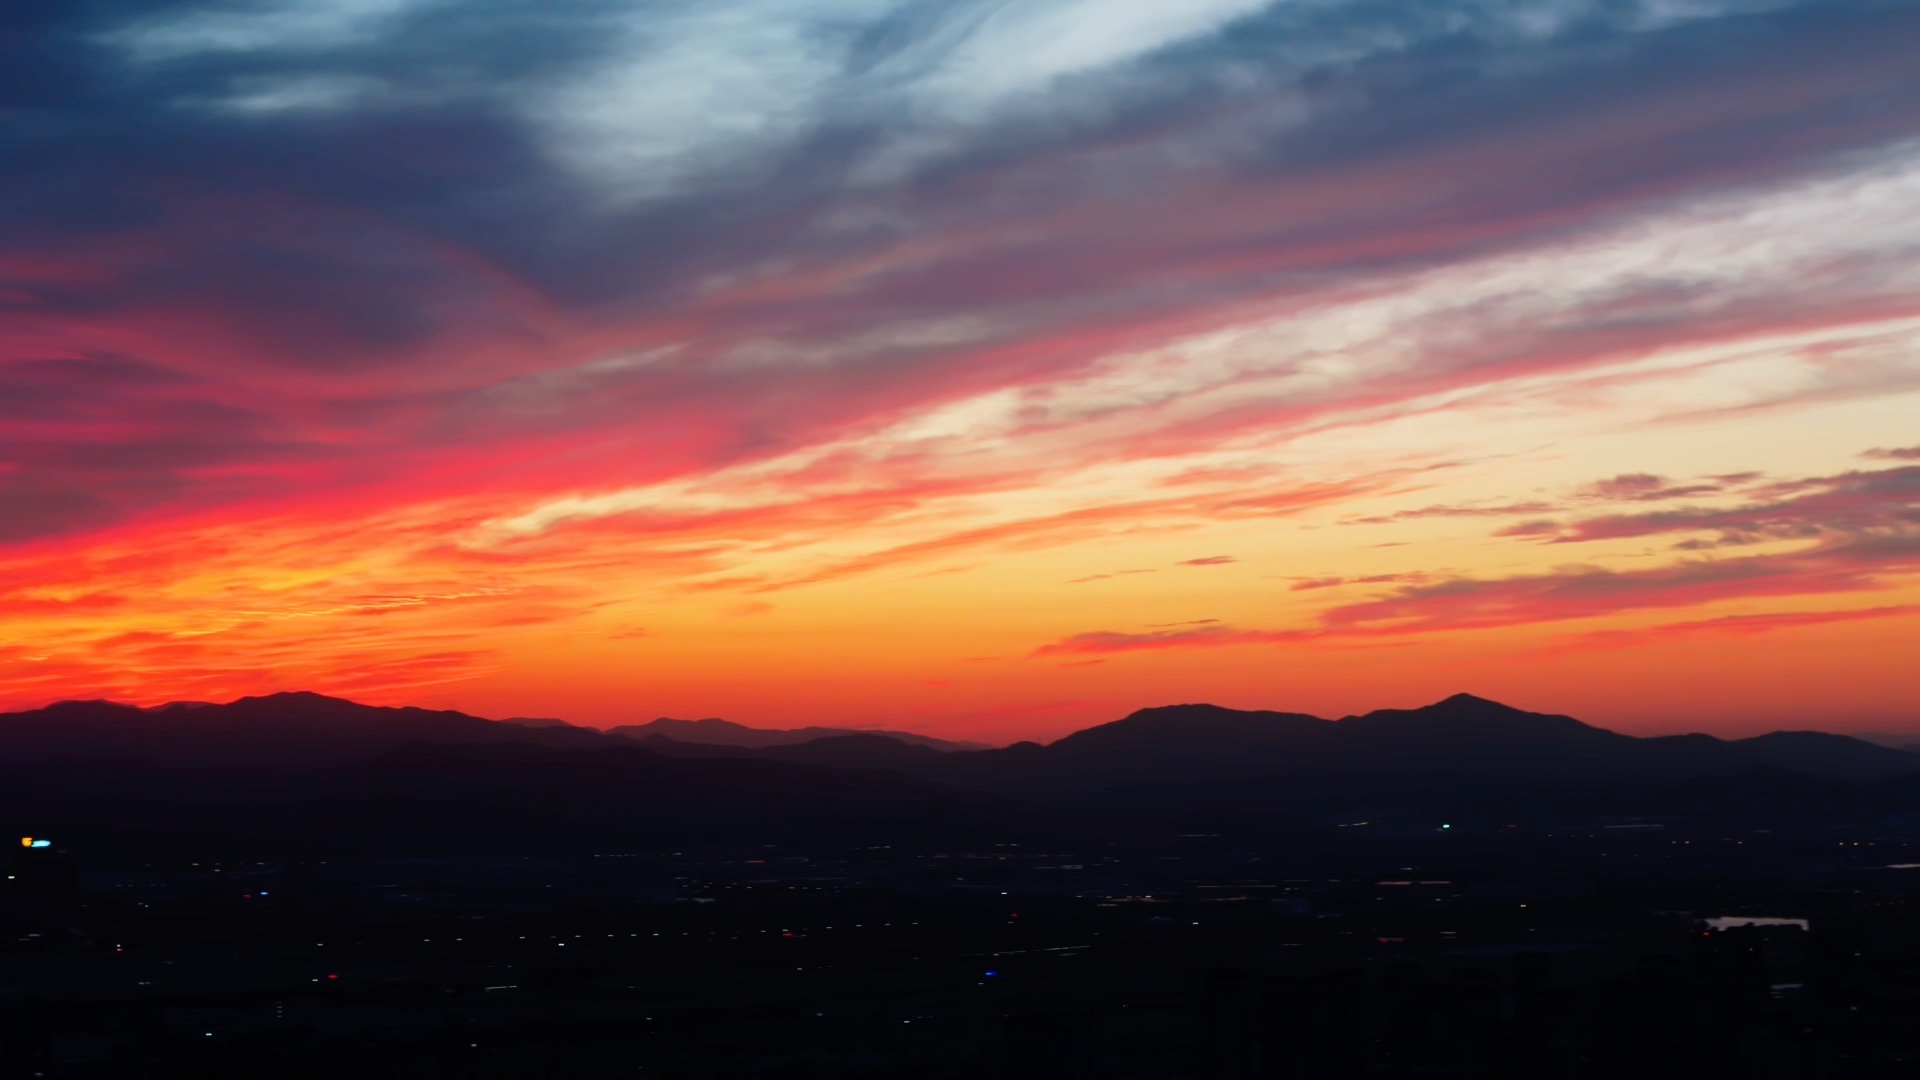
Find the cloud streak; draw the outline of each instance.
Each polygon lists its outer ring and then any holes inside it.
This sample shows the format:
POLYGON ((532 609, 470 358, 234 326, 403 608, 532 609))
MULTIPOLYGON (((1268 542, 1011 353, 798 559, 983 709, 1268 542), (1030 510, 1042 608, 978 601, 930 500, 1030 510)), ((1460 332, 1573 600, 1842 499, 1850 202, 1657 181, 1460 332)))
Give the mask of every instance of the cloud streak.
MULTIPOLYGON (((1594 541, 1710 531, 1720 536, 1714 548, 1777 541, 1794 545, 1773 553, 1713 558, 1688 557, 1624 571, 1589 564, 1490 578, 1387 574, 1352 580, 1337 577, 1305 578, 1290 586, 1296 594, 1368 582, 1404 582, 1382 596, 1328 606, 1300 628, 1272 630, 1211 626, 1193 630, 1158 630, 1143 634, 1101 631, 1077 634, 1041 647, 1035 654, 1114 652, 1327 641, 1348 637, 1400 637, 1542 625, 1730 602, 1879 592, 1905 577, 1920 574, 1920 469, 1900 467, 1783 482, 1774 487, 1809 493, 1779 502, 1718 511, 1689 509, 1602 517, 1576 523, 1555 541, 1594 541)), ((1596 630, 1580 640, 1603 644, 1660 639, 1663 635, 1738 634, 1910 614, 1914 605, 1886 605, 1867 609, 1726 616, 1623 630, 1596 630)), ((1663 489, 1663 481, 1651 476, 1622 485, 1633 502, 1663 489)))

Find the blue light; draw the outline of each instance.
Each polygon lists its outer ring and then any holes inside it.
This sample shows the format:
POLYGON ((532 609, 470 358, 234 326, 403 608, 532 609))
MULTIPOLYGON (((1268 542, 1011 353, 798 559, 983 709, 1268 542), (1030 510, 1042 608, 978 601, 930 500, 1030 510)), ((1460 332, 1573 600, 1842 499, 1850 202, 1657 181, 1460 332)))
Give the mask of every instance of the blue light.
POLYGON ((51 840, 37 839, 32 841, 31 847, 36 848, 46 848, 51 846, 51 840))
POLYGON ((986 977, 996 977, 998 973, 995 971, 987 971, 984 973, 986 977))

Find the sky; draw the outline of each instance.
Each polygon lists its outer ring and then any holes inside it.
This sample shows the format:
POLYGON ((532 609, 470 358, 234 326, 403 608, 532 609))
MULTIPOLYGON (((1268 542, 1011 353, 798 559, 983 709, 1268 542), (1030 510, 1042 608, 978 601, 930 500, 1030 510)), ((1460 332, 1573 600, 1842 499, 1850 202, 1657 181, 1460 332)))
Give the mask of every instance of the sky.
POLYGON ((150 704, 290 690, 605 725, 669 716, 893 727, 965 739, 1049 738, 1150 705, 1194 701, 1340 715, 1470 692, 1631 732, 1889 729, 1920 718, 1920 6, 1871 0, 275 0, 11 0, 0 29, 0 709, 97 696, 150 704))

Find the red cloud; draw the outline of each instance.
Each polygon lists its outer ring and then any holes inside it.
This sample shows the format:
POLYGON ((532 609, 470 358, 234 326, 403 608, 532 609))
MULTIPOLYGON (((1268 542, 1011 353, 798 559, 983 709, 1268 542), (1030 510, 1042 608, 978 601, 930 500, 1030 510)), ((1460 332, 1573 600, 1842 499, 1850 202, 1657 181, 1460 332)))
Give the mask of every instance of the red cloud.
POLYGON ((1034 651, 1033 656, 1116 653, 1199 648, 1208 648, 1296 641, 1313 635, 1298 632, 1247 630, 1221 625, 1209 625, 1187 629, 1164 630, 1147 633, 1095 632, 1079 634, 1041 647, 1034 651))
MULTIPOLYGON (((1697 560, 1629 571, 1583 566, 1490 579, 1463 578, 1406 584, 1387 595, 1325 609, 1312 627, 1286 630, 1250 630, 1221 626, 1142 633, 1088 632, 1042 647, 1037 655, 1058 652, 1117 652, 1423 634, 1597 618, 1628 612, 1693 606, 1734 599, 1870 592, 1883 588, 1889 575, 1920 571, 1920 468, 1905 467, 1794 482, 1792 490, 1812 492, 1794 499, 1725 511, 1681 510, 1594 519, 1574 524, 1564 536, 1579 539, 1712 529, 1812 541, 1795 551, 1769 555, 1697 560)), ((1733 617, 1672 625, 1675 633, 1735 633, 1908 613, 1906 608, 1889 607, 1853 612, 1733 617)), ((1294 591, 1348 584, 1342 578, 1297 581, 1294 591)), ((1637 490, 1658 490, 1652 484, 1635 484, 1637 490)))
POLYGON ((1781 630, 1878 619, 1920 616, 1920 605, 1896 605, 1861 609, 1803 612, 1789 612, 1726 616, 1710 619, 1662 624, 1641 629, 1597 631, 1581 635, 1570 648, 1615 645, 1628 645, 1667 639, 1676 636, 1711 636, 1761 634, 1781 630))

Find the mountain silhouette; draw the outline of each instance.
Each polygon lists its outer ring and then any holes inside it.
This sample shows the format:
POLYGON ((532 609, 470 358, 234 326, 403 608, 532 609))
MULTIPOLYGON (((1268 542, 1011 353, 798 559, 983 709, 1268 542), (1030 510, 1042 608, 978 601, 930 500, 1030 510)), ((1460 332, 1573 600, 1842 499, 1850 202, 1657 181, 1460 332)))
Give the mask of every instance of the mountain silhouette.
POLYGON ((1700 734, 1641 739, 1463 694, 1415 709, 1386 709, 1338 719, 1192 703, 1145 709, 1051 742, 972 751, 886 733, 812 727, 751 738, 830 733, 775 745, 744 746, 674 740, 662 732, 738 735, 725 721, 655 722, 641 739, 546 721, 497 722, 453 711, 373 707, 308 692, 155 709, 76 700, 0 717, 0 815, 35 833, 88 835, 101 843, 225 843, 267 852, 279 841, 312 851, 515 851, 541 844, 594 850, 691 838, 816 837, 881 842, 913 833, 979 837, 1063 826, 1126 830, 1197 819, 1243 828, 1331 820, 1334 809, 1364 804, 1406 816, 1472 800, 1527 799, 1562 808, 1730 807, 1728 816, 1802 813, 1808 805, 1920 807, 1920 756, 1841 735, 1791 731, 1732 741, 1700 734))
POLYGON ((1456 771, 1478 774, 1579 775, 1591 770, 1605 772, 1632 765, 1640 740, 1586 724, 1565 715, 1532 713, 1462 692, 1421 708, 1379 710, 1334 721, 1335 737, 1343 751, 1374 769, 1404 771, 1456 771))
POLYGON ((1219 748, 1237 752, 1263 747, 1285 747, 1319 734, 1326 722, 1310 715, 1264 711, 1239 711, 1208 704, 1187 704, 1141 709, 1120 720, 1075 732, 1046 747, 1054 755, 1091 756, 1125 755, 1146 752, 1208 754, 1219 748))
POLYGON ((532 717, 508 717, 499 721, 500 723, 518 726, 536 728, 572 728, 577 726, 565 720, 554 718, 532 717))
POLYGON ((1458 693, 1433 704, 1413 709, 1385 709, 1343 718, 1337 722, 1344 731, 1404 740, 1432 741, 1493 740, 1511 744, 1555 744, 1577 742, 1589 744, 1631 738, 1557 714, 1533 713, 1467 693, 1458 693))
POLYGON ((505 724, 453 711, 376 707, 309 692, 291 692, 244 698, 225 704, 178 703, 152 710, 106 701, 64 701, 30 712, 0 715, 0 763, 63 760, 140 760, 169 765, 313 765, 362 759, 409 744, 462 745, 516 743, 555 746, 588 746, 617 742, 595 731, 572 727, 533 727, 505 724))
POLYGON ((830 738, 818 752, 803 744, 748 751, 652 740, 649 744, 553 721, 498 722, 453 711, 375 707, 313 693, 291 692, 190 707, 147 709, 105 701, 71 701, 0 717, 0 820, 103 849, 340 853, 591 851, 698 841, 729 842, 814 835, 888 843, 909 835, 984 836, 1007 828, 994 812, 941 786, 882 767, 886 754, 941 754, 875 734, 830 738), (846 757, 845 768, 810 762, 846 757))
POLYGON ((642 745, 669 757, 732 755, 862 769, 888 768, 964 786, 1055 779, 1078 787, 1122 782, 1303 776, 1376 775, 1509 776, 1540 780, 1662 778, 1721 775, 1759 767, 1846 778, 1889 776, 1920 768, 1920 756, 1837 734, 1787 731, 1732 741, 1701 734, 1637 738, 1585 724, 1568 716, 1530 712, 1464 693, 1414 709, 1387 709, 1331 720, 1301 713, 1237 710, 1204 703, 1145 708, 1118 720, 1077 731, 1054 742, 983 750, 911 733, 834 728, 756 729, 722 720, 658 720, 603 732, 550 719, 489 720, 454 711, 376 707, 305 691, 243 698, 225 704, 179 703, 150 710, 107 701, 64 701, 36 711, 0 715, 0 763, 63 760, 142 760, 164 765, 315 765, 360 760, 413 745, 472 746, 515 745, 581 749, 642 745))
POLYGON ((821 739, 854 736, 880 736, 900 742, 943 751, 977 750, 986 748, 983 744, 948 741, 907 732, 854 729, 813 726, 795 729, 769 729, 755 728, 716 718, 692 720, 661 718, 644 724, 624 725, 608 729, 611 734, 633 739, 663 738, 682 743, 743 748, 763 748, 807 743, 821 739))
POLYGON ((1636 738, 1589 725, 1567 716, 1529 712, 1474 695, 1460 694, 1414 709, 1386 709, 1330 720, 1299 713, 1235 710, 1204 703, 1141 709, 1120 720, 1078 731, 1043 747, 1026 746, 925 762, 923 775, 1006 790, 1093 791, 1123 785, 1205 783, 1265 779, 1324 790, 1355 784, 1360 776, 1397 784, 1417 779, 1495 778, 1525 782, 1610 781, 1707 777, 1765 767, 1842 778, 1880 778, 1920 769, 1920 756, 1843 736, 1820 733, 1776 733, 1751 739, 1725 740, 1706 735, 1636 738))
POLYGON ((890 769, 912 772, 922 767, 936 763, 955 751, 944 751, 931 746, 901 741, 895 733, 864 732, 813 739, 805 742, 763 748, 754 755, 762 759, 817 764, 841 768, 890 769))

